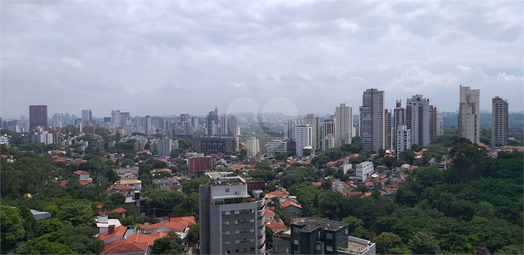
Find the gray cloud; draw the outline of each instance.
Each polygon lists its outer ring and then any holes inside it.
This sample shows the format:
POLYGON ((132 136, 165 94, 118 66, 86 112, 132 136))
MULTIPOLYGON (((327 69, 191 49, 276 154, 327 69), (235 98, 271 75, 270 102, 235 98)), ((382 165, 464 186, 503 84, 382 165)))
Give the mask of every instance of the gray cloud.
POLYGON ((522 57, 524 53, 523 27, 524 3, 519 1, 233 1, 32 1, 2 1, 1 16, 1 117, 27 116, 29 104, 48 104, 49 116, 56 112, 80 113, 81 109, 92 109, 95 116, 108 116, 112 108, 130 111, 132 115, 189 113, 204 114, 216 106, 225 110, 236 98, 247 97, 254 99, 261 107, 275 97, 285 97, 295 104, 300 114, 312 112, 321 114, 332 113, 339 103, 344 102, 352 106, 354 113, 358 113, 362 92, 371 87, 385 90, 387 107, 393 109, 395 99, 421 94, 429 98, 440 110, 453 111, 458 107, 458 84, 481 89, 481 109, 491 109, 491 97, 498 96, 508 99, 511 111, 522 111, 524 72, 522 57))

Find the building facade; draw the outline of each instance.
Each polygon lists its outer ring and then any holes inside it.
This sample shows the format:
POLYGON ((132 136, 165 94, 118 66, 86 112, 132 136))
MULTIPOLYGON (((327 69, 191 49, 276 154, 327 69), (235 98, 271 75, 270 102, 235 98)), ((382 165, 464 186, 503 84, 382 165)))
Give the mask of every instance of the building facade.
POLYGON ((385 145, 385 117, 384 115, 385 111, 384 105, 385 95, 384 91, 380 91, 376 89, 367 89, 363 94, 363 100, 362 105, 360 108, 360 134, 363 144, 363 150, 368 151, 377 151, 380 149, 384 149, 385 145))
POLYGON ((197 138, 193 139, 193 149, 198 152, 205 153, 216 153, 220 152, 225 153, 233 153, 238 151, 238 138, 226 137, 222 138, 218 137, 214 137, 212 138, 197 138))
POLYGON ((282 140, 272 140, 267 143, 267 152, 271 154, 282 153, 286 153, 287 151, 287 142, 286 142, 282 140))
POLYGON ((246 141, 247 147, 247 156, 250 157, 256 156, 258 153, 260 148, 259 145, 259 140, 255 137, 251 137, 246 141))
POLYGON ((215 160, 216 160, 215 156, 211 155, 212 156, 192 157, 188 158, 188 169, 189 173, 194 173, 201 170, 205 171, 206 170, 211 170, 215 169, 215 160))
POLYGON ((307 124, 303 124, 301 125, 297 125, 296 128, 296 153, 298 157, 302 157, 303 156, 304 148, 307 146, 312 146, 312 127, 311 127, 307 124))
POLYGON ((315 114, 307 114, 304 118, 304 124, 308 124, 311 128, 312 132, 311 145, 312 146, 314 150, 316 150, 320 149, 320 144, 319 123, 319 119, 317 115, 315 114))
POLYGON ((265 225, 265 205, 263 197, 259 196, 263 191, 252 191, 253 197, 249 195, 247 182, 238 176, 231 177, 225 176, 199 187, 200 250, 202 254, 266 254, 265 225))
POLYGON ((374 168, 373 163, 369 161, 366 161, 356 165, 356 180, 361 182, 366 180, 368 176, 369 176, 374 172, 374 168))
POLYGON ((353 121, 352 108, 343 103, 335 109, 335 147, 339 147, 344 144, 348 144, 351 143, 351 139, 353 136, 352 132, 353 126, 353 121))
POLYGON ((430 139, 430 109, 429 100, 425 98, 421 95, 415 95, 411 97, 413 98, 408 98, 406 104, 406 124, 407 128, 411 130, 411 137, 412 144, 417 144, 423 146, 429 145, 430 139))
POLYGON ((400 155, 404 150, 411 149, 412 144, 411 143, 411 131, 412 130, 408 129, 406 125, 400 125, 397 127, 396 142, 396 151, 397 159, 398 159, 400 155))
POLYGON ((470 87, 464 87, 460 84, 460 101, 459 105, 458 126, 458 136, 468 139, 473 143, 480 143, 480 112, 479 107, 480 93, 480 89, 470 89, 470 87))
POLYGON ((40 126, 47 127, 47 123, 48 119, 47 114, 47 105, 32 105, 30 106, 29 107, 29 131, 34 131, 35 127, 40 126))
POLYGON ((323 123, 322 138, 322 151, 335 147, 336 143, 336 136, 337 138, 336 132, 337 128, 335 119, 325 119, 323 123))
POLYGON ((497 147, 507 145, 508 137, 508 105, 507 101, 497 96, 492 99, 492 132, 491 137, 492 147, 497 147))

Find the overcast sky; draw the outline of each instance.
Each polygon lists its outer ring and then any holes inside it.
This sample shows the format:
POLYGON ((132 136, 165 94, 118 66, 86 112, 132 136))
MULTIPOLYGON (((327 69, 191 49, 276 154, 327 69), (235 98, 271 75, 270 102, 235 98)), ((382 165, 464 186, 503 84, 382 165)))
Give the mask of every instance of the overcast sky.
POLYGON ((290 114, 316 113, 322 115, 333 112, 340 103, 346 103, 353 107, 353 113, 357 114, 366 88, 377 88, 385 91, 387 108, 394 108, 396 98, 404 101, 416 93, 425 96, 441 111, 458 110, 459 84, 480 90, 481 108, 491 110, 491 99, 496 95, 508 100, 510 111, 522 111, 524 96, 524 42, 523 37, 524 1, 389 1, 343 0, 295 1, 291 0, 235 1, 165 1, 20 1, 2 0, 1 5, 1 116, 5 118, 28 116, 28 105, 48 104, 48 116, 61 111, 80 115, 82 109, 91 109, 96 117, 110 116, 111 109, 127 110, 133 115, 166 115, 184 113, 204 115, 217 105, 220 113, 251 111, 279 111, 290 114))

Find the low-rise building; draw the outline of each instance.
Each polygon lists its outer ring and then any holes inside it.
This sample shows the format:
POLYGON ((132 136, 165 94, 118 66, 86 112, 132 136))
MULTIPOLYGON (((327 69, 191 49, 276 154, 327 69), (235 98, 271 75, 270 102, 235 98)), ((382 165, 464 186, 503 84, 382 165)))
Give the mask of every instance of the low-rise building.
POLYGON ((368 176, 370 176, 374 171, 373 163, 369 161, 366 161, 356 165, 356 180, 361 182, 366 180, 368 176))

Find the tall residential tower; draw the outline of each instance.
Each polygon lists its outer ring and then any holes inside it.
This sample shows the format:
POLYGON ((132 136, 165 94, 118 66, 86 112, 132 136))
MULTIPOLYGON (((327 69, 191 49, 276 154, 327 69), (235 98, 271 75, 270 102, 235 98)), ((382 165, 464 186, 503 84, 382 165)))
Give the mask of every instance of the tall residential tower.
POLYGON ((458 136, 463 137, 469 139, 473 143, 480 143, 480 112, 479 108, 480 90, 478 89, 470 89, 470 87, 464 87, 460 84, 460 101, 459 105, 458 128, 458 136))
POLYGON ((363 150, 368 151, 377 151, 384 148, 385 144, 385 109, 384 107, 385 95, 384 91, 380 91, 376 89, 367 89, 363 94, 363 102, 360 108, 360 134, 363 144, 363 150))
POLYGON ((507 101, 497 96, 492 99, 492 132, 491 136, 492 147, 502 146, 507 144, 508 136, 508 105, 507 101))

